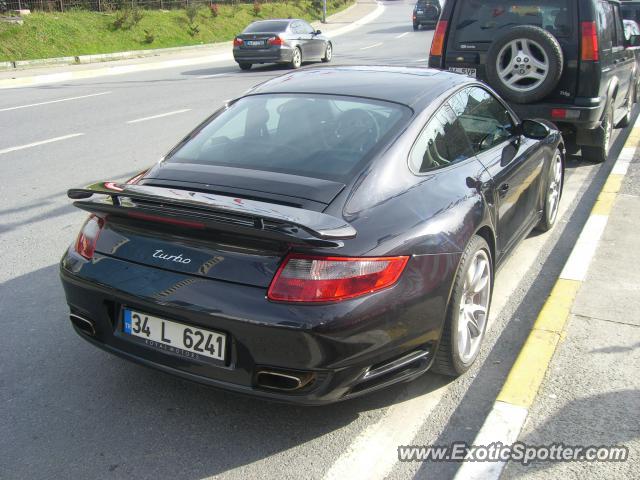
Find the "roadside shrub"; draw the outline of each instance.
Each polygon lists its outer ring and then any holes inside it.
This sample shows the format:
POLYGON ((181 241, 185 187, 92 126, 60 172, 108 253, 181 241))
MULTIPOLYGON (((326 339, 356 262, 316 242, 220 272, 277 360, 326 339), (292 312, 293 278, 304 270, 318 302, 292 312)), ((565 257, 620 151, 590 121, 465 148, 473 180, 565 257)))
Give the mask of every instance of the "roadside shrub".
POLYGON ((219 13, 219 6, 217 3, 213 3, 209 6, 211 15, 214 18, 218 17, 219 13))
POLYGON ((253 4, 253 12, 254 16, 259 16, 262 10, 262 7, 260 3, 256 0, 253 4))
POLYGON ((155 37, 152 31, 145 29, 144 32, 144 43, 149 44, 153 43, 153 42, 155 39, 155 37))
POLYGON ((133 26, 137 26, 144 16, 144 12, 140 9, 136 8, 132 11, 131 16, 131 25, 133 26))
POLYGON ((128 8, 117 12, 114 20, 112 24, 113 29, 117 30, 126 28, 128 24, 130 18, 131 12, 128 8))
POLYGON ((188 21, 187 32, 191 37, 195 37, 199 32, 199 26, 195 22, 198 12, 198 8, 194 5, 190 5, 186 8, 185 12, 188 21))

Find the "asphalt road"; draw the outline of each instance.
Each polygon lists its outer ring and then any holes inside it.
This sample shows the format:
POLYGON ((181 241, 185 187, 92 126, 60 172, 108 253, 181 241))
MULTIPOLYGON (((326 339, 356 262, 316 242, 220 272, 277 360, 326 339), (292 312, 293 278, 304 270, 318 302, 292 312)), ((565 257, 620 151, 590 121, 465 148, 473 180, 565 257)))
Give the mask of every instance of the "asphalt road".
MULTIPOLYGON (((571 248, 611 164, 590 165, 573 158, 569 163, 560 220, 553 232, 528 238, 498 275, 489 333, 475 369, 455 382, 430 373, 410 384, 396 386, 371 396, 321 408, 300 408, 273 404, 209 389, 130 363, 97 350, 77 337, 68 323, 67 310, 57 272, 57 263, 66 246, 74 239, 85 215, 73 209, 64 191, 102 179, 124 179, 151 164, 226 99, 239 95, 252 85, 287 71, 276 67, 264 67, 241 73, 230 61, 197 68, 178 68, 0 91, 0 403, 0 478, 174 478, 197 479, 215 476, 227 478, 406 478, 412 476, 446 478, 454 474, 457 465, 397 463, 396 447, 403 444, 441 444, 456 440, 471 441, 482 423, 544 299, 571 248)), ((385 12, 371 23, 335 39, 335 64, 426 65, 432 31, 411 31, 410 2, 387 2, 385 12)), ((621 149, 623 134, 616 141, 612 157, 621 149)))

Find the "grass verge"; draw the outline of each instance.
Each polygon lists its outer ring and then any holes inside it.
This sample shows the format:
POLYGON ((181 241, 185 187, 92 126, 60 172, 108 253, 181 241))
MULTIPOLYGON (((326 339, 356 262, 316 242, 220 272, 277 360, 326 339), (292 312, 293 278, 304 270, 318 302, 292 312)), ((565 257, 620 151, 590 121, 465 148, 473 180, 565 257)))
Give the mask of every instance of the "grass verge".
MULTIPOLYGON (((260 12, 256 15, 253 5, 219 5, 218 15, 214 17, 207 7, 198 8, 191 23, 185 10, 139 10, 138 18, 133 12, 125 13, 121 12, 103 13, 78 10, 61 13, 44 13, 36 12, 24 17, 23 26, 0 22, 0 61, 12 61, 116 52, 203 44, 230 40, 252 21, 271 18, 303 18, 312 21, 320 19, 321 13, 314 5, 313 0, 291 0, 287 2, 260 4, 260 12)), ((335 13, 352 4, 354 0, 327 0, 327 14, 335 13)))

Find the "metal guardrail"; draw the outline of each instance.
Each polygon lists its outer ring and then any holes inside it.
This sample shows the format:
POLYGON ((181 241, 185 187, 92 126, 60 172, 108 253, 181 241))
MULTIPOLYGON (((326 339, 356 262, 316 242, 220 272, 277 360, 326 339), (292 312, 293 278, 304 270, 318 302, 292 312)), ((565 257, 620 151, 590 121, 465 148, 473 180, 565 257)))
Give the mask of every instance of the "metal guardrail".
MULTIPOLYGON (((74 9, 78 9, 92 11, 102 11, 106 12, 118 10, 139 8, 142 9, 156 9, 161 10, 182 9, 192 5, 204 6, 208 6, 214 3, 230 5, 237 4, 252 4, 255 0, 4 0, 0 0, 0 11, 3 6, 8 10, 15 10, 28 9, 32 11, 59 12, 74 9)), ((259 3, 266 3, 287 2, 287 0, 262 0, 259 3)), ((292 4, 297 0, 288 0, 292 4)))

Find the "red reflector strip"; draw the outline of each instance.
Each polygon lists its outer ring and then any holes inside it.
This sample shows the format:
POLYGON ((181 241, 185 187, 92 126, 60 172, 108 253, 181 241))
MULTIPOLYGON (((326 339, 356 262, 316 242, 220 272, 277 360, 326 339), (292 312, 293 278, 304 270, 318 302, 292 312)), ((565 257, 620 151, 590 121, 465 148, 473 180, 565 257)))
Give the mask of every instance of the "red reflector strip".
POLYGON ((581 23, 581 60, 586 61, 599 61, 599 49, 596 24, 596 21, 586 21, 581 23))
POLYGON ((192 228, 203 229, 205 228, 205 224, 201 222, 192 221, 177 219, 170 217, 165 217, 132 211, 126 213, 130 217, 154 222, 174 225, 192 228))
POLYGON ((555 108, 551 110, 551 117, 554 118, 559 118, 563 119, 566 118, 567 110, 565 109, 559 109, 555 108))
POLYGON ((409 257, 379 257, 373 258, 361 257, 357 258, 309 256, 297 254, 290 254, 285 259, 275 276, 267 294, 270 300, 290 302, 326 302, 339 301, 371 293, 391 286, 396 283, 405 267, 409 257))
POLYGON ((437 24, 435 32, 432 41, 430 55, 437 56, 442 56, 443 53, 445 36, 448 22, 445 20, 440 20, 437 24))

